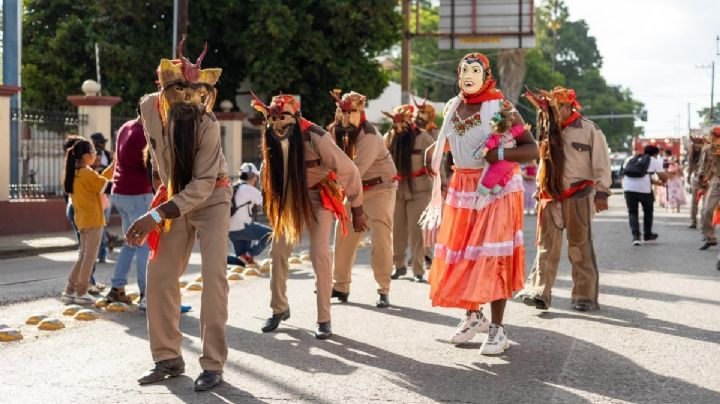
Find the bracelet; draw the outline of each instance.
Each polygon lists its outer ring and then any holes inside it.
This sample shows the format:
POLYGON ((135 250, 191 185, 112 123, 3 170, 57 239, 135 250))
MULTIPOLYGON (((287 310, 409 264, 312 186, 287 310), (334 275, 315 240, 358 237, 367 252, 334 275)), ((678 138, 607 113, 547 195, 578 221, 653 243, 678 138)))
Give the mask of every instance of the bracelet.
POLYGON ((156 208, 155 208, 151 210, 150 209, 149 214, 153 219, 156 223, 160 223, 162 220, 162 218, 158 212, 156 208))
POLYGON ((504 148, 502 142, 498 147, 498 152, 497 154, 499 162, 504 160, 504 148))

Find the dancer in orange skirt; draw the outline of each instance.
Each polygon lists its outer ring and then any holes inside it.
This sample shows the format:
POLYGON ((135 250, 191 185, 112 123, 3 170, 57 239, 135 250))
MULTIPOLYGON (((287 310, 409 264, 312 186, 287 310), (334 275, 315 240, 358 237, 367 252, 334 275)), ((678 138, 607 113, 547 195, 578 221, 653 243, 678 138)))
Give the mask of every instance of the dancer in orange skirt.
POLYGON ((421 220, 426 242, 435 245, 435 255, 429 279, 431 287, 430 296, 433 306, 464 308, 466 313, 451 340, 454 344, 468 342, 479 332, 489 332, 481 348, 481 354, 500 354, 510 346, 503 321, 506 300, 523 288, 524 280, 523 212, 524 194, 523 181, 516 163, 510 180, 497 192, 484 196, 477 191, 485 168, 501 160, 517 163, 537 159, 538 147, 529 131, 523 127, 522 117, 515 111, 509 115, 508 131, 500 134, 505 140, 498 147, 483 153, 487 140, 495 131, 490 122, 499 116, 505 97, 495 86, 488 59, 483 54, 473 53, 463 57, 458 68, 458 82, 463 94, 450 100, 445 108, 444 119, 437 143, 426 151, 426 164, 433 175, 439 171, 444 152, 451 152, 455 162, 454 171, 443 207, 440 177, 435 175, 432 199, 421 220), (481 305, 491 303, 491 323, 482 315, 481 305), (522 129, 523 133, 514 141, 508 132, 522 129))

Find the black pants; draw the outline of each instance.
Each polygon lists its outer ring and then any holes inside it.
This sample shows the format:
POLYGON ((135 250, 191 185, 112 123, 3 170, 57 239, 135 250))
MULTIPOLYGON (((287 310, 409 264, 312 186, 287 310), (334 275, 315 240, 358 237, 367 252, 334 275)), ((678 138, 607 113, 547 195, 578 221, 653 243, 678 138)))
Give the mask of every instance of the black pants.
POLYGON ((644 215, 643 220, 644 235, 647 237, 652 233, 653 215, 654 203, 654 193, 644 193, 625 191, 624 194, 629 215, 629 222, 632 233, 634 239, 640 239, 639 216, 638 204, 642 205, 644 215))

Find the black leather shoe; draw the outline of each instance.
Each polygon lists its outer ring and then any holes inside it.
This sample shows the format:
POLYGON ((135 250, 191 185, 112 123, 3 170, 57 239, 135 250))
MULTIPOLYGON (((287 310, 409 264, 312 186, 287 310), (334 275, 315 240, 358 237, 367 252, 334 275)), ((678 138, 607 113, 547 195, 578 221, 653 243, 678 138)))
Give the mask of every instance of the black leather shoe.
POLYGON ((379 294, 376 303, 376 307, 381 308, 386 308, 390 306, 388 294, 379 294))
POLYGON ((541 310, 548 310, 549 308, 547 304, 541 299, 536 297, 526 295, 522 295, 521 298, 523 303, 529 306, 535 307, 536 309, 541 310))
POLYGON ((174 377, 182 375, 185 370, 185 365, 182 357, 160 361, 155 363, 155 367, 144 374, 138 380, 138 384, 143 385, 158 382, 163 380, 167 377, 174 377))
POLYGON ((419 283, 424 283, 426 282, 423 275, 415 275, 413 281, 419 283))
POLYGON ((274 314, 266 320, 265 325, 261 328, 262 332, 267 333, 276 330, 282 321, 288 320, 290 317, 290 311, 289 309, 283 313, 278 314, 274 314))
POLYGON ((395 280, 401 277, 402 276, 406 275, 407 271, 407 268, 405 267, 400 267, 396 268, 393 274, 392 276, 391 274, 391 279, 393 279, 395 280))
POLYGON ((706 241, 699 249, 699 250, 703 251, 708 249, 713 246, 717 245, 717 242, 710 242, 706 241))
POLYGON ((697 225, 696 223, 692 223, 687 227, 690 229, 697 229, 697 225))
POLYGON ((219 385, 222 381, 222 371, 216 371, 204 370, 198 377, 195 381, 194 386, 194 391, 207 391, 219 385))
POLYGON ((720 271, 720 261, 719 259, 716 263, 716 269, 720 271))
POLYGON ((431 257, 425 255, 424 260, 425 269, 428 270, 431 268, 432 264, 433 261, 431 257))
POLYGON ((322 340, 330 338, 332 335, 331 323, 332 322, 328 321, 326 322, 318 323, 316 326, 315 337, 318 339, 322 340))
POLYGON ((344 303, 348 301, 349 296, 349 292, 346 293, 335 290, 337 289, 332 289, 331 299, 332 298, 338 298, 340 302, 344 303))

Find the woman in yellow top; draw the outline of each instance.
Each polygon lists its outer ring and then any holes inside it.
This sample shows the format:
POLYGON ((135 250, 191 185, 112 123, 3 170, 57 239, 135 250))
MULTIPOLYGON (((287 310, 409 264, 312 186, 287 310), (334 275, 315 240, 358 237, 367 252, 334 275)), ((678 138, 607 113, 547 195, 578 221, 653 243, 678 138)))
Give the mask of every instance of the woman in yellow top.
POLYGON ((92 269, 98 253, 105 221, 100 194, 105 190, 113 174, 114 164, 106 168, 101 175, 90 168, 96 158, 96 150, 90 142, 84 139, 77 142, 66 151, 63 185, 65 191, 72 199, 75 212, 75 221, 80 237, 80 246, 78 259, 68 279, 68 283, 61 297, 62 301, 66 303, 89 304, 94 302, 94 297, 87 292, 92 269))

